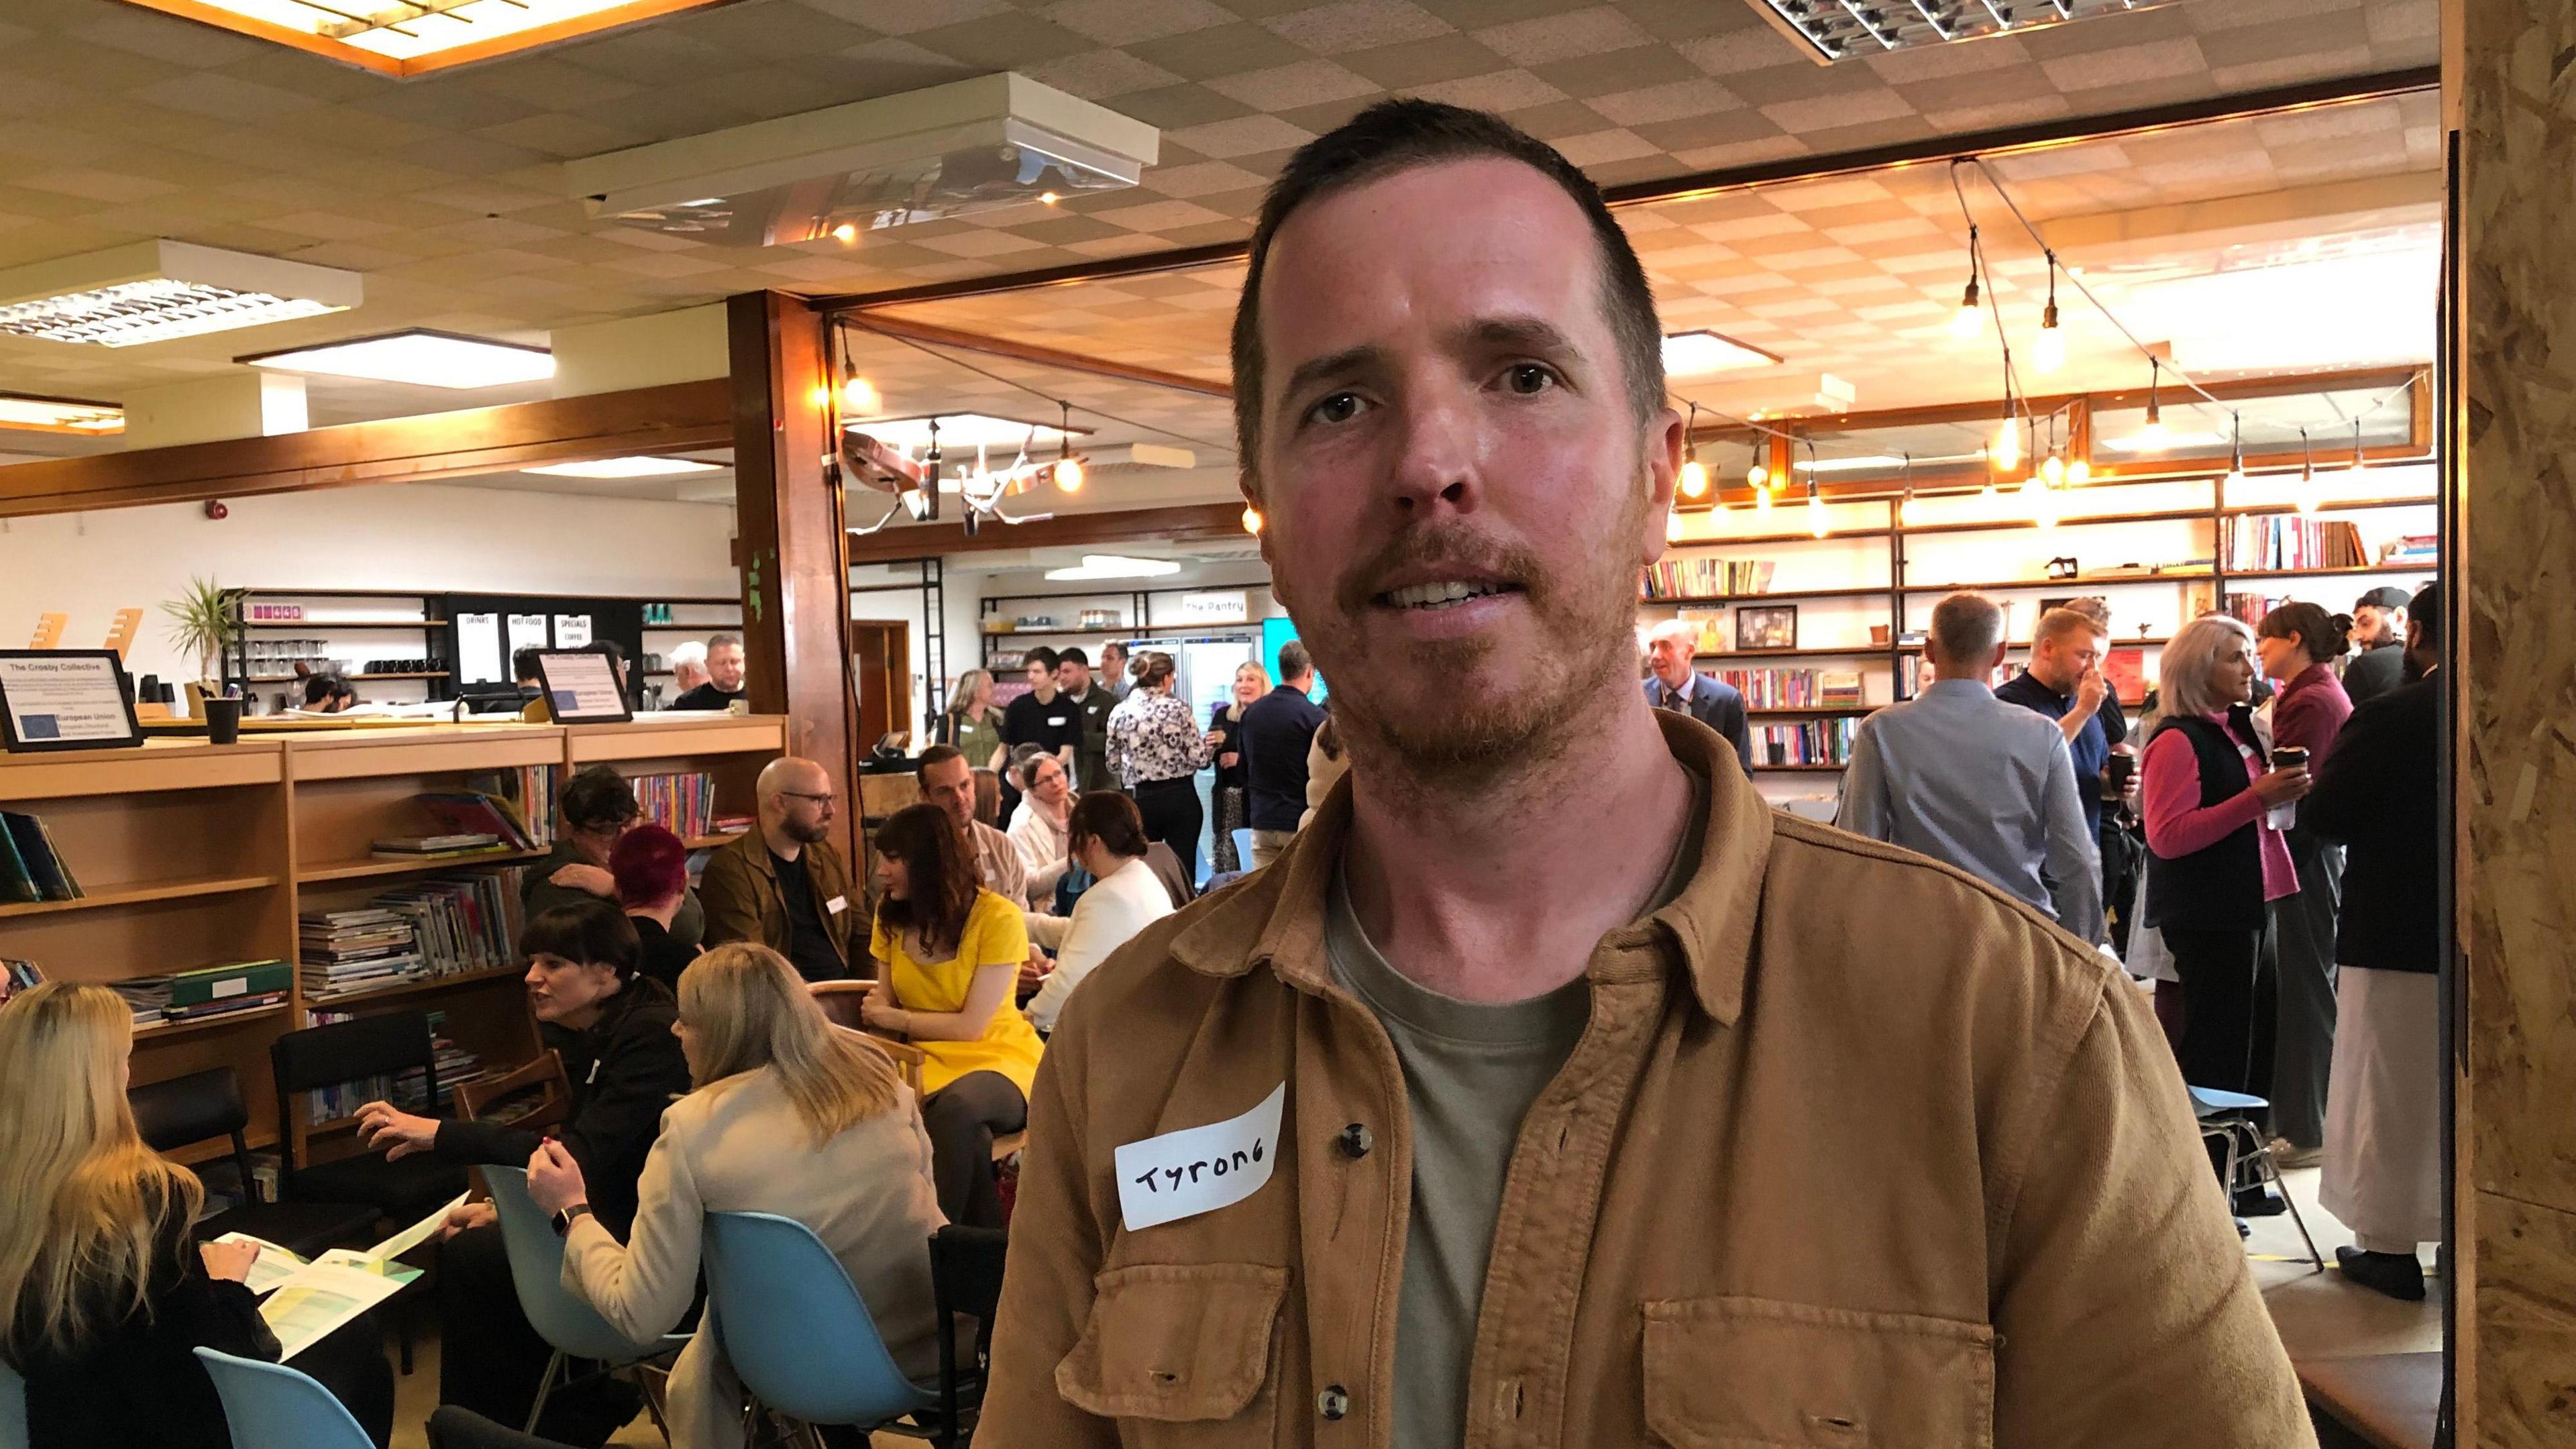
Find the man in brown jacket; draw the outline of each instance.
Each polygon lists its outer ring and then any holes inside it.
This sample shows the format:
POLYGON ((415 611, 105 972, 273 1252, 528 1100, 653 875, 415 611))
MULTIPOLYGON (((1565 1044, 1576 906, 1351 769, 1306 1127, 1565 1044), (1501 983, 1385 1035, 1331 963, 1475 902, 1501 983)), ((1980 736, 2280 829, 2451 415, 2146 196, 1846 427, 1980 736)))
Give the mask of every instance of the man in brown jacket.
POLYGON ((782 757, 764 767, 756 783, 757 826, 709 857, 697 891, 706 913, 706 945, 752 940, 778 951, 809 981, 845 979, 859 974, 852 965, 865 960, 870 927, 864 900, 852 889, 848 870, 826 838, 836 808, 829 777, 818 763, 797 757, 782 757))
POLYGON ((1275 584, 1332 687, 1352 770, 1277 864, 1142 932, 1069 1002, 1037 1081, 982 1434, 993 1446, 1907 1446, 1911 1449, 2272 1449, 2313 1444, 2295 1381, 2253 1284, 2166 1047, 2128 986, 2081 942, 1958 870, 1771 811, 1704 725, 1649 710, 1632 676, 1636 570, 1660 554, 1684 423, 1664 402, 1654 305, 1634 256, 1589 182, 1553 151, 1487 115, 1396 101, 1301 149, 1274 185, 1256 233, 1233 346, 1240 453, 1275 584))

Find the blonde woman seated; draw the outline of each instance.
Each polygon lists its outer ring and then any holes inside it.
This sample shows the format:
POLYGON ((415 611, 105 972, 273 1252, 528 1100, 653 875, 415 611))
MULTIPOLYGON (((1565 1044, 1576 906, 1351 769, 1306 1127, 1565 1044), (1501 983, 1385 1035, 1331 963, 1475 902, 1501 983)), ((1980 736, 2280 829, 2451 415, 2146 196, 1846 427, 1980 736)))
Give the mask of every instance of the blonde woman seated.
MULTIPOLYGON (((227 1449, 225 1415, 195 1347, 274 1363, 281 1349, 244 1280, 261 1250, 251 1243, 198 1243, 192 1226, 203 1205, 204 1187, 192 1172, 159 1156, 141 1140, 126 1094, 132 1015, 124 999, 105 986, 55 982, 13 996, 0 1010, 0 1176, 11 1198, 0 1218, 0 1356, 25 1380, 28 1449, 227 1449)), ((394 1387, 375 1321, 365 1316, 300 1352, 294 1366, 330 1386, 379 1446, 389 1441, 394 1387)))
MULTIPOLYGON (((916 1380, 936 1377, 938 1358, 927 1241, 943 1224, 931 1178, 930 1148, 913 1096, 884 1052, 860 1035, 830 1026, 794 968, 767 946, 731 942, 699 956, 682 975, 676 1028, 697 1088, 670 1107, 642 1172, 634 1226, 624 1246, 588 1212, 580 1168, 558 1143, 545 1142, 529 1162, 529 1194, 547 1212, 571 1214, 562 1281, 632 1339, 646 1341, 677 1326, 695 1296, 705 1213, 755 1210, 792 1217, 812 1229, 850 1275, 896 1364, 916 1380)), ((732 1449, 742 1443, 743 1392, 723 1354, 712 1305, 673 1368, 667 1416, 676 1449, 732 1449)))

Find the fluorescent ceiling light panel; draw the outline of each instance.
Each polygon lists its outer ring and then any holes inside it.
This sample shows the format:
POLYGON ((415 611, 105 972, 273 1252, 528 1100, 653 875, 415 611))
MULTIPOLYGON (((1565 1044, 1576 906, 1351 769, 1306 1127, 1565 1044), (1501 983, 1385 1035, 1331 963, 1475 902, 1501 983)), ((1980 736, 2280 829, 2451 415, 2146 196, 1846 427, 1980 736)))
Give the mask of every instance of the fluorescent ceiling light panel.
MULTIPOLYGON (((863 419, 844 422, 845 431, 860 433, 916 456, 928 447, 934 420, 944 461, 952 465, 972 461, 968 455, 977 447, 1008 452, 989 460, 996 466, 1006 464, 1024 442, 1031 448, 1033 461, 1046 461, 1036 456, 1040 451, 1056 449, 1067 435, 1057 424, 1034 423, 974 413, 957 413, 902 419, 863 419)), ((1071 436, 1078 439, 1087 429, 1071 429, 1071 436)))
POLYGON ((1177 561, 1139 558, 1130 556, 1085 554, 1079 566, 1059 568, 1047 571, 1045 577, 1052 581, 1114 580, 1166 576, 1179 572, 1183 566, 1177 561))
POLYGON ((595 216, 654 231, 740 246, 785 245, 843 237, 1072 195, 1129 188, 1159 156, 1158 129, 1014 73, 1000 73, 570 161, 563 168, 569 193, 595 216))
POLYGON ((0 334, 109 347, 137 345, 326 314, 357 306, 363 299, 363 282, 357 273, 158 239, 0 271, 0 334))
POLYGON ((1889 51, 1937 45, 2008 33, 2017 35, 2073 21, 2155 8, 2172 0, 1746 0, 1776 29, 1799 42, 1807 55, 1820 64, 1863 58, 1889 51))
POLYGON ((1666 374, 1677 377, 1700 376, 1719 372, 1763 368, 1778 365, 1781 360, 1778 356, 1710 331, 1698 330, 1665 335, 1661 343, 1666 374))
POLYGON ((77 435, 100 436, 122 433, 126 424, 122 409, 114 404, 0 393, 0 429, 77 435))
POLYGON ((553 377, 555 361, 548 350, 420 329, 413 329, 384 335, 236 358, 237 362, 280 371, 330 375, 462 390, 537 381, 553 377))
POLYGON ((455 64, 501 56, 719 2, 715 0, 327 0, 127 0, 132 3, 385 74, 405 77, 455 64))
POLYGON ((645 456, 633 456, 545 465, 521 469, 523 473, 591 479, 628 479, 662 477, 721 471, 721 465, 692 459, 645 456))

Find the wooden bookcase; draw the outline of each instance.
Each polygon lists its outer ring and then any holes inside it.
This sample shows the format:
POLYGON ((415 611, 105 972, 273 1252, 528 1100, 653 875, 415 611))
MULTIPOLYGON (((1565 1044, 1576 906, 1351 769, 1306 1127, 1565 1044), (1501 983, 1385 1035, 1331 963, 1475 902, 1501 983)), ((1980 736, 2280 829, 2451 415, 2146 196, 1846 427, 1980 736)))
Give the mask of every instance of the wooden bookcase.
MULTIPOLYGON (((0 905, 0 955, 36 961, 50 979, 106 983, 235 960, 297 959, 300 913, 356 907, 409 879, 494 870, 535 861, 535 852, 427 861, 375 858, 369 847, 380 836, 423 833, 435 825, 415 799, 420 792, 461 788, 470 776, 532 765, 555 766, 557 786, 583 765, 606 762, 628 776, 704 771, 715 776, 718 813, 751 815, 756 773, 785 747, 782 717, 715 715, 569 728, 509 722, 310 732, 219 747, 191 739, 155 740, 136 750, 79 755, 0 755, 0 807, 41 816, 87 895, 75 901, 0 905)), ((254 1146, 274 1146, 277 1120, 268 1045, 318 1009, 357 1012, 418 1008, 444 1013, 446 1034, 494 1069, 532 1056, 537 1041, 516 968, 424 979, 308 1001, 299 974, 286 1004, 137 1031, 132 1068, 138 1085, 230 1065, 244 1082, 254 1146)), ((313 1129, 298 1149, 331 1156, 354 1148, 343 1122, 313 1129)), ((712 848, 730 837, 702 836, 691 845, 712 848)))

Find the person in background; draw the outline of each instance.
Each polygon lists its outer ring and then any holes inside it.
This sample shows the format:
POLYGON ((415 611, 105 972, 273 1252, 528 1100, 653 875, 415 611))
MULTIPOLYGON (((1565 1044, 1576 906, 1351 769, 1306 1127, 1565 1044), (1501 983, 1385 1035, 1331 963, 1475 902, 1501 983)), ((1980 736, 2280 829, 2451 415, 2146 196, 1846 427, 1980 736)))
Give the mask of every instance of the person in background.
MULTIPOLYGON (((544 1140, 553 1139, 580 1164, 591 1183, 591 1206, 611 1232, 625 1235, 637 1209, 637 1184, 666 1106, 689 1087, 688 1069, 673 1033, 675 1001, 667 986, 639 975, 639 942, 628 918, 608 902, 591 900, 543 912, 528 922, 518 942, 542 1049, 559 1053, 570 1092, 569 1115, 545 1132, 504 1123, 435 1119, 402 1112, 381 1099, 361 1106, 356 1123, 364 1144, 394 1160, 420 1152, 452 1164, 524 1166, 544 1140)), ((439 1257, 440 1399, 512 1425, 525 1422, 553 1351, 520 1310, 497 1216, 488 1200, 455 1209, 439 1257)), ((632 1387, 595 1376, 565 1385, 549 1396, 540 1429, 548 1438, 595 1447, 632 1419, 642 1404, 632 1387)))
POLYGON ((994 682, 989 672, 977 667, 958 675, 947 705, 939 717, 936 743, 954 746, 976 769, 1000 769, 1007 751, 1002 738, 1002 712, 994 706, 994 682))
POLYGON ((1024 655, 1024 671, 1031 689, 1009 702, 1004 711, 1002 737, 1010 747, 1035 743, 1058 758, 1069 772, 1075 770, 1080 741, 1080 714, 1059 692, 1057 676, 1058 655, 1047 646, 1034 646, 1024 655))
POLYGON ((706 681, 679 695, 670 706, 673 710, 724 711, 745 697, 745 651, 739 635, 722 631, 706 640, 706 681))
POLYGON ((1115 641, 1103 643, 1098 673, 1108 689, 1122 701, 1129 692, 1129 652, 1125 644, 1115 641))
POLYGON ((705 643, 692 640, 674 646, 665 658, 672 677, 671 697, 675 700, 707 683, 710 677, 706 664, 707 650, 705 643))
MULTIPOLYGON (((2294 820, 2284 833, 2297 875, 2298 893, 2275 906, 2277 1007, 2275 1057, 2270 1096, 2276 1163, 2284 1167, 2313 1166, 2321 1154, 2336 1029, 2336 936, 2344 850, 2294 820)), ((2350 620, 2307 602, 2291 602, 2269 611, 2256 627, 2256 646, 2264 677, 2279 681, 2271 716, 2272 748, 2303 748, 2312 779, 2331 752, 2353 707, 2333 668, 2346 654, 2350 620)))
POLYGON ((850 873, 829 838, 837 804, 828 774, 814 761, 785 755, 765 766, 756 780, 757 826, 711 854, 701 874, 700 890, 707 902, 707 944, 752 940, 781 954, 810 982, 852 977, 862 911, 855 910, 850 873))
MULTIPOLYGON (((567 1217, 562 1282, 631 1340, 648 1343, 679 1325, 698 1292, 705 1216, 712 1212, 767 1212, 791 1217, 813 1230, 850 1278, 897 1369, 918 1382, 935 1380, 940 1358, 927 1242, 946 1223, 936 1204, 929 1147, 913 1095, 884 1051, 860 1034, 833 1029, 788 961, 759 944, 733 943, 714 948, 689 969, 679 995, 675 1028, 693 1089, 667 1108, 643 1166, 631 1232, 602 1221, 593 1198, 597 1187, 578 1155, 549 1140, 528 1162, 528 1192, 540 1209, 567 1217)), ((743 1443, 744 1393, 721 1347, 721 1326, 710 1304, 668 1379, 668 1426, 674 1449, 735 1449, 743 1443)))
POLYGON ((1235 874, 1250 868, 1250 861, 1238 859, 1233 832, 1248 826, 1248 778, 1239 737, 1242 718, 1251 705, 1271 690, 1266 670, 1255 660, 1238 665, 1234 675, 1232 700, 1213 706, 1209 727, 1215 767, 1212 796, 1216 816, 1212 839, 1215 871, 1235 874))
POLYGON ((1300 815, 1297 828, 1302 831, 1310 822, 1334 786, 1351 769, 1351 759, 1341 742, 1336 724, 1332 718, 1329 698, 1325 703, 1325 719, 1317 729, 1309 748, 1304 807, 1300 815))
POLYGON ((2361 595, 2353 609, 2351 639, 2364 651, 2345 665, 2341 679, 2345 694, 2354 706, 2392 690, 2405 680, 2409 598, 2402 589, 2384 585, 2361 595))
MULTIPOLYGON (((617 883, 607 867, 613 846, 640 820, 641 810, 631 787, 611 765, 595 764, 583 767, 561 789, 557 803, 560 825, 552 852, 524 875, 521 888, 523 915, 530 919, 547 909, 591 899, 614 899, 617 883)), ((670 923, 670 937, 684 947, 695 948, 705 936, 705 913, 695 891, 686 892, 670 923)))
POLYGON ((1649 634, 1647 649, 1649 677, 1643 685, 1649 704, 1689 715, 1714 730, 1733 747, 1749 778, 1752 768, 1749 724, 1743 695, 1733 687, 1693 668, 1700 631, 1695 623, 1677 618, 1657 625, 1649 634))
POLYGON ((1327 716, 1310 698, 1315 681, 1310 652, 1300 639, 1283 642, 1278 655, 1279 681, 1276 687, 1245 708, 1236 738, 1242 753, 1248 801, 1248 822, 1253 832, 1253 857, 1247 868, 1259 869, 1277 858, 1297 832, 1309 805, 1310 755, 1327 716))
POLYGON ((937 745, 923 752, 915 766, 921 801, 939 808, 957 829, 974 863, 981 885, 1015 902, 1025 902, 1028 887, 1018 848, 1006 834, 978 817, 978 797, 974 775, 961 754, 951 747, 937 745))
POLYGON ((1168 890, 1144 860, 1148 847, 1141 815, 1130 797, 1107 791, 1084 795, 1071 807, 1070 851, 1097 880, 1078 900, 1071 918, 1031 918, 1034 942, 1055 952, 1054 965, 1025 1010, 1039 1032, 1051 1032, 1066 1001, 1089 973, 1136 934, 1175 910, 1168 890))
POLYGON ((1115 789, 1105 758, 1108 716, 1122 698, 1096 680, 1082 649, 1070 647, 1058 654, 1057 673, 1059 691, 1076 709, 1082 726, 1075 773, 1080 790, 1115 789))
POLYGON ((1023 766, 1021 800, 1007 833, 1022 862, 1026 904, 1033 910, 1042 910, 1050 902, 1070 863, 1069 819, 1073 796, 1066 770, 1051 755, 1033 755, 1023 766))
MULTIPOLYGON (((228 1449, 224 1412, 195 1347, 276 1363, 280 1347, 244 1280, 261 1250, 251 1243, 199 1243, 192 1228, 204 1205, 204 1187, 193 1172, 156 1154, 141 1140, 127 1097, 133 1009, 103 985, 50 981, 10 996, 0 1013, 0 1176, 8 1185, 10 1211, 0 1214, 0 1357, 25 1383, 25 1444, 36 1449, 228 1449)), ((306 1349, 294 1366, 329 1386, 379 1447, 390 1442, 394 1407, 393 1380, 376 1323, 365 1317, 306 1349)))
MULTIPOLYGON (((2143 921, 2160 932, 2181 985, 2182 1032, 2176 1053, 2186 1084, 2268 1098, 2274 1064, 2277 1004, 2274 905, 2298 892, 2296 868, 2270 811, 2306 795, 2311 780, 2306 768, 2272 769, 2250 717, 2250 695, 2258 667, 2253 633, 2242 621, 2214 614, 2191 620, 2172 636, 2161 655, 2159 719, 2142 758, 2143 813, 2149 852, 2143 921)), ((2234 1191, 2240 1217, 2280 1211, 2277 1198, 2258 1186, 2234 1191)))
POLYGON ((2126 744, 2128 730, 2122 707, 2099 665, 2107 643, 2108 611, 2099 598, 2086 598, 2044 613, 2035 627, 2027 668, 1993 690, 1997 698, 2054 719, 2067 740, 2081 803, 2099 855, 2107 937, 2123 945, 2136 885, 2140 846, 2124 818, 2138 788, 2133 749, 2126 744), (2114 783, 2110 762, 2115 752, 2128 759, 2114 783))
POLYGON ((540 647, 531 646, 517 649, 513 655, 514 679, 525 700, 518 717, 521 722, 548 723, 552 721, 551 709, 545 697, 542 673, 538 660, 543 651, 540 647))
POLYGON ((924 1051, 922 1117, 930 1139, 939 1207, 951 1221, 982 1227, 1004 1226, 990 1153, 995 1136, 1022 1130, 1043 1046, 1027 1019, 1011 1005, 1014 986, 1031 952, 1019 904, 976 883, 974 863, 951 819, 935 805, 915 805, 891 815, 876 835, 875 865, 878 903, 869 951, 878 964, 878 985, 862 1006, 862 1019, 869 1028, 897 1035, 924 1051))
POLYGON ((1139 806, 1149 839, 1166 844, 1180 861, 1186 880, 1197 881, 1198 841, 1205 818, 1194 775, 1214 758, 1208 739, 1198 727, 1188 705, 1172 696, 1175 667, 1169 654, 1151 650, 1135 658, 1129 669, 1136 685, 1110 715, 1107 761, 1139 806))
POLYGON ((1001 777, 997 771, 979 767, 972 771, 974 802, 973 819, 981 826, 999 829, 1002 791, 1001 777))
POLYGON ((597 638, 589 646, 589 651, 597 654, 607 660, 611 672, 616 681, 620 696, 631 704, 637 696, 624 647, 613 639, 597 638))
POLYGON ((335 671, 309 675, 303 682, 302 707, 307 712, 336 713, 344 711, 357 702, 357 693, 345 677, 335 671))
POLYGON ((2405 665, 2411 681, 2353 710, 2300 810, 2299 829, 2342 843, 2349 856, 2336 944, 2338 1021, 2325 1123, 2321 1203, 2355 1233, 2356 1244, 2336 1250, 2346 1278, 2393 1297, 2415 1302, 2425 1296, 2418 1246, 2440 1239, 2447 1180, 2441 1147, 2441 1084, 2445 1069, 2440 1027, 2441 902, 2440 725, 2443 703, 2438 671, 2442 656, 2440 585, 2419 591, 2406 606, 2405 665))
POLYGON ((1843 779, 1836 824, 1847 831, 1921 852, 1976 876, 2049 917, 2088 944, 2104 939, 2095 838, 2083 815, 2077 777, 2065 735, 2053 722, 1999 699, 1986 682, 2006 651, 2004 613, 1982 594, 1957 593, 1942 599, 1933 610, 1923 650, 1937 677, 1916 698, 1881 709, 1861 721, 1843 779))
POLYGON ((695 946, 684 946, 672 939, 668 929, 688 891, 687 847, 676 835, 659 825, 641 824, 627 831, 611 849, 608 866, 618 899, 639 939, 637 974, 676 992, 679 974, 698 953, 695 946))

